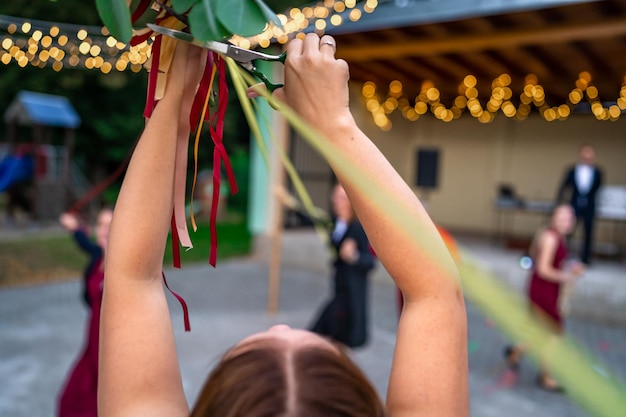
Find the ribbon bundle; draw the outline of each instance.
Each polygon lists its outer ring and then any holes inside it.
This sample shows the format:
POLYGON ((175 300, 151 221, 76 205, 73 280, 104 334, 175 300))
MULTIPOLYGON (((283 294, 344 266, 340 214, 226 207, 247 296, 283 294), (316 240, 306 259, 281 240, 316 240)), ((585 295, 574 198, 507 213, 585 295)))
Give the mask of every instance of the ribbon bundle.
MULTIPOLYGON (((194 170, 190 216, 193 229, 197 230, 193 207, 193 195, 196 185, 198 169, 198 151, 201 132, 205 122, 209 121, 209 131, 214 147, 213 151, 212 200, 210 215, 210 245, 209 264, 216 266, 218 244, 216 226, 221 180, 221 168, 223 163, 232 194, 237 194, 238 188, 231 164, 223 142, 223 128, 228 99, 228 86, 226 80, 226 67, 223 58, 216 53, 208 52, 204 72, 194 98, 189 117, 189 131, 179 134, 176 150, 176 161, 173 196, 174 206, 171 222, 173 261, 175 267, 181 268, 180 245, 188 249, 193 247, 188 229, 185 208, 185 197, 189 140, 189 132, 195 134, 194 153, 194 170), (214 93, 214 83, 217 79, 217 107, 212 113, 209 104, 214 93)), ((173 57, 177 40, 156 33, 152 47, 152 53, 148 66, 150 70, 144 114, 145 118, 150 118, 158 100, 162 97, 166 87, 167 74, 173 57)), ((182 31, 187 25, 176 16, 171 16, 166 8, 161 7, 155 23, 162 26, 182 31)), ((163 273, 163 279, 166 287, 180 303, 183 310, 185 331, 190 331, 188 308, 183 298, 171 290, 163 273)), ((143 29, 134 33, 130 43, 134 45, 145 41, 155 34, 150 29, 143 29)), ((141 0, 132 15, 132 23, 136 22, 148 9, 153 0, 141 0)))
MULTIPOLYGON (((209 257, 209 264, 216 266, 218 241, 216 231, 216 222, 221 180, 221 168, 223 163, 232 194, 237 193, 238 188, 231 164, 223 142, 223 129, 228 97, 228 87, 226 81, 226 67, 222 57, 214 53, 208 53, 204 73, 194 99, 189 118, 190 131, 195 134, 194 153, 194 171, 192 194, 196 184, 198 168, 198 150, 201 131, 205 121, 209 121, 209 132, 214 145, 213 156, 213 186, 210 219, 211 247, 209 257), (214 90, 214 81, 217 81, 217 105, 214 111, 210 111, 209 103, 214 90)), ((180 246, 187 248, 193 247, 187 226, 185 207, 185 199, 187 160, 187 152, 189 144, 189 137, 184 135, 178 138, 174 194, 174 210, 172 216, 172 234, 174 267, 180 267, 180 246)), ((177 40, 157 34, 152 45, 152 51, 144 117, 149 118, 156 104, 165 91, 167 75, 176 45, 177 40)), ((155 20, 156 24, 178 30, 185 30, 186 24, 177 17, 170 15, 166 8, 161 8, 155 20)), ((149 28, 135 32, 130 45, 140 44, 155 34, 149 28)), ((147 11, 153 0, 142 0, 132 14, 133 23, 147 11)), ((197 228, 192 208, 190 215, 194 232, 197 228)))

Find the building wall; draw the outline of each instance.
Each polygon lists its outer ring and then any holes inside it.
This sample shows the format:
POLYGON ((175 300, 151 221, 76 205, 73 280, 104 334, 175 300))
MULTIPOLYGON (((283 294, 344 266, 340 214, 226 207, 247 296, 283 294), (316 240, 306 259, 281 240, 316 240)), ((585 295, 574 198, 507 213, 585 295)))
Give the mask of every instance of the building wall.
MULTIPOLYGON (((453 230, 484 234, 492 234, 498 230, 498 217, 493 205, 500 184, 511 184, 520 197, 531 200, 550 200, 554 199, 565 169, 576 161, 579 147, 587 142, 596 148, 597 162, 604 170, 606 185, 626 185, 626 115, 616 122, 599 122, 590 114, 572 116, 565 122, 546 122, 539 115, 523 121, 511 120, 500 114, 491 124, 482 124, 468 115, 448 124, 426 115, 415 122, 407 121, 397 113, 390 115, 394 127, 388 132, 383 132, 374 125, 360 97, 356 95, 352 99, 352 108, 358 123, 379 147, 426 204, 429 211, 436 222, 453 230), (415 186, 416 168, 416 151, 421 148, 434 148, 439 150, 439 183, 435 190, 427 192, 415 186)), ((531 236, 546 218, 537 214, 517 213, 509 223, 514 234, 531 236)), ((598 234, 609 235, 614 224, 601 225, 598 234)))

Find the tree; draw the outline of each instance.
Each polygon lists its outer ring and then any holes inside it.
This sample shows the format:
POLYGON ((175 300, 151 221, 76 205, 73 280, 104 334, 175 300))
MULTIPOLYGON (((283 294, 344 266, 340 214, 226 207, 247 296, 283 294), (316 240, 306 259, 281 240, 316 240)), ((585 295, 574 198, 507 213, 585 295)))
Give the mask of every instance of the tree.
MULTIPOLYGON (((146 70, 136 74, 129 71, 105 74, 95 70, 65 68, 58 73, 49 67, 43 69, 29 65, 22 69, 13 61, 8 65, 0 64, 0 109, 4 113, 19 91, 26 90, 66 96, 77 110, 83 122, 76 133, 75 157, 93 183, 98 181, 115 170, 132 148, 144 125, 142 114, 145 102, 147 77, 146 70)), ((77 0, 53 0, 30 2, 1 2, 0 14, 10 16, 54 22, 93 25, 101 25, 94 2, 77 0)), ((227 115, 224 143, 228 150, 248 150, 249 132, 236 99, 230 99, 227 115)), ((204 135, 199 158, 202 164, 210 163, 212 148, 208 135, 204 135)), ((6 131, 5 119, 0 119, 0 132, 6 131)), ((59 137, 52 140, 58 144, 62 142, 59 137)), ((28 136, 21 139, 27 142, 28 136)))
MULTIPOLYGON (((1 74, 0 79, 0 109, 4 112, 19 91, 26 90, 65 96, 70 100, 82 119, 82 124, 76 131, 75 156, 90 177, 109 171, 119 164, 140 133, 143 125, 142 115, 146 78, 145 73, 136 74, 129 71, 122 73, 114 71, 107 75, 100 72, 66 67, 58 73, 49 67, 40 68, 29 65, 22 69, 13 61, 7 65, 0 67, 1 74)), ((11 16, 47 21, 91 25, 100 25, 96 9, 92 3, 75 0, 60 0, 54 1, 20 2, 3 2, 0 6, 0 14, 11 16)), ((0 128, 7 130, 3 119, 0 123, 0 128)), ((59 138, 53 138, 53 143, 59 143, 59 138)))

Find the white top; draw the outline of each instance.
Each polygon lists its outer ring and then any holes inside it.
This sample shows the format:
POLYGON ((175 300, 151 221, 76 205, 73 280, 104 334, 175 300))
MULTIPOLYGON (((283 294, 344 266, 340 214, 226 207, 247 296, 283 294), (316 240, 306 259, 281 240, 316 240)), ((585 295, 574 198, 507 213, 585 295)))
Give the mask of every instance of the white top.
POLYGON ((332 239, 334 243, 339 242, 346 232, 348 225, 346 221, 337 219, 339 220, 336 221, 335 227, 332 233, 332 239))
POLYGON ((593 174, 593 168, 589 165, 581 164, 577 164, 575 171, 575 181, 579 190, 581 194, 587 194, 592 186, 593 174))

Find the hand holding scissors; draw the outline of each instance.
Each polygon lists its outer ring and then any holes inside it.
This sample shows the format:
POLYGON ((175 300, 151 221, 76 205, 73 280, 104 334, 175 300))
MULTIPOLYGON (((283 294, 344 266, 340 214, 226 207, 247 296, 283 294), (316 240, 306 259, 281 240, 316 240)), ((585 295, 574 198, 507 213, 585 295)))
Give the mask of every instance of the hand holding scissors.
POLYGON ((262 81, 270 92, 282 87, 282 84, 274 84, 260 71, 254 66, 253 61, 259 59, 267 61, 278 61, 284 64, 286 57, 286 51, 279 55, 271 55, 239 47, 225 42, 215 41, 201 41, 197 39, 191 34, 157 25, 151 24, 146 24, 150 29, 157 33, 177 39, 212 51, 231 58, 254 76, 262 81))

